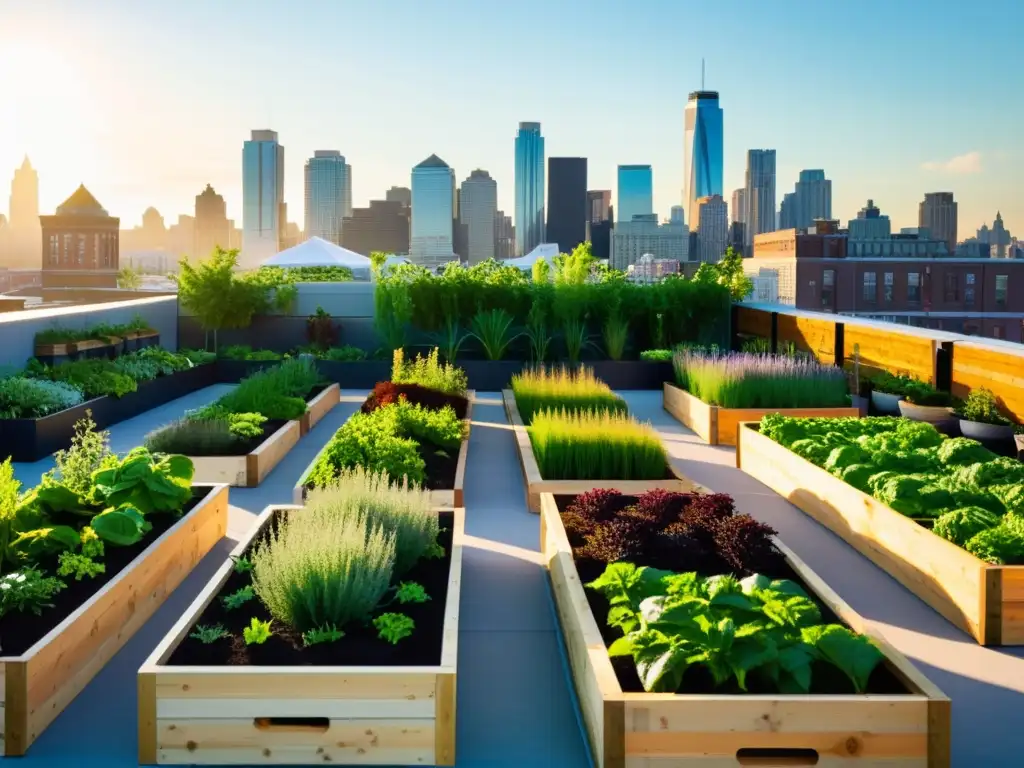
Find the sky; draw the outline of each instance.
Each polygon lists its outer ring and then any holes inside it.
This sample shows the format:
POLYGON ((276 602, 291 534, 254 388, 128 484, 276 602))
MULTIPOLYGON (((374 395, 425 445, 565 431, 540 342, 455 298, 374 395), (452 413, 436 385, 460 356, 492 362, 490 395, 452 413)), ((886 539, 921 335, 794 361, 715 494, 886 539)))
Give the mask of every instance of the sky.
POLYGON ((816 0, 635 0, 627 5, 617 0, 390 0, 386 3, 351 0, 0 0, 0 212, 6 213, 8 182, 26 154, 40 173, 40 206, 48 214, 83 182, 124 228, 140 224, 143 211, 153 205, 170 224, 194 210, 194 197, 210 182, 227 200, 228 214, 241 227, 241 153, 252 129, 276 129, 285 148, 288 219, 303 224, 303 163, 317 149, 339 149, 353 168, 353 205, 363 206, 392 186, 409 186, 411 167, 434 152, 455 169, 457 182, 483 167, 497 180, 499 206, 511 215, 514 207, 514 140, 519 121, 540 121, 548 155, 588 157, 588 188, 614 190, 617 164, 652 164, 655 211, 664 216, 681 201, 683 170, 683 112, 689 92, 701 88, 701 59, 706 61, 706 88, 719 91, 724 114, 725 197, 743 183, 747 148, 777 149, 777 200, 792 189, 801 168, 823 168, 833 183, 833 216, 847 221, 871 198, 898 226, 917 226, 917 206, 926 191, 952 191, 958 201, 961 240, 1000 211, 1009 230, 1024 239, 1024 71, 1010 33, 1024 23, 1023 0, 816 0))

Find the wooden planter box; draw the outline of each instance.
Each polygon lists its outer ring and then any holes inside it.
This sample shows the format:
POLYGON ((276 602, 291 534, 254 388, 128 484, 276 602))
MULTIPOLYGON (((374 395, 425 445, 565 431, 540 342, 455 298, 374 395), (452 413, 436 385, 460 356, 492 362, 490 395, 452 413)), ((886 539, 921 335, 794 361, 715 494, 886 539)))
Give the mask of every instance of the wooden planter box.
POLYGON ((887 667, 908 687, 905 695, 699 695, 622 692, 595 617, 590 609, 553 494, 544 493, 541 502, 541 551, 548 571, 572 675, 596 768, 680 768, 687 766, 798 765, 921 766, 947 768, 950 764, 950 700, 857 614, 789 549, 776 540, 787 561, 808 587, 852 629, 872 637, 885 654, 887 667), (772 750, 757 756, 740 750, 772 750), (800 750, 813 750, 818 756, 801 755, 800 750))
MULTIPOLYGON (((469 442, 470 438, 473 399, 476 391, 470 390, 467 394, 468 405, 464 420, 464 436, 457 459, 457 466, 453 489, 439 489, 430 491, 431 503, 435 508, 450 509, 464 506, 464 484, 469 442)), ((306 484, 310 475, 326 448, 326 444, 305 469, 293 489, 293 504, 302 505, 305 500, 306 490, 306 484)))
POLYGON ((219 456, 189 457, 194 465, 194 481, 206 483, 223 483, 235 487, 257 487, 297 443, 301 435, 301 426, 299 421, 288 421, 250 453, 238 456, 219 456))
MULTIPOLYGON (((76 359, 80 356, 85 357, 101 355, 102 350, 110 351, 117 345, 111 341, 96 339, 92 339, 75 342, 70 342, 55 344, 38 344, 34 346, 34 356, 44 362, 50 361, 57 362, 62 362, 61 358, 76 359)), ((118 338, 117 343, 122 342, 118 338)))
POLYGON ((331 410, 340 403, 340 385, 336 383, 330 385, 315 397, 307 403, 307 412, 300 418, 300 433, 303 437, 331 410))
POLYGON ((860 409, 856 407, 772 409, 735 409, 709 405, 675 385, 666 382, 663 386, 663 407, 674 417, 711 445, 736 445, 738 427, 741 422, 758 421, 765 415, 776 413, 789 417, 823 417, 836 418, 861 416, 860 409))
POLYGON ((594 489, 616 489, 627 495, 634 495, 658 488, 678 492, 706 492, 707 489, 678 472, 670 463, 667 469, 672 473, 674 479, 652 480, 549 480, 542 477, 534 454, 528 432, 520 416, 513 392, 509 390, 503 390, 503 397, 506 414, 513 428, 522 472, 527 489, 528 505, 531 512, 540 514, 540 498, 543 493, 574 495, 594 489))
POLYGON ((157 610, 167 598, 226 532, 228 509, 228 489, 223 485, 210 488, 206 497, 178 522, 155 540, 113 579, 21 656, 0 656, 0 721, 4 726, 0 741, 5 756, 23 756, 29 747, 157 610))
POLYGON ((799 456, 759 433, 756 424, 743 424, 736 456, 737 466, 778 493, 822 525, 826 526, 959 628, 969 632, 981 645, 1024 645, 1024 566, 996 566, 985 562, 799 456))
MULTIPOLYGON (((235 564, 229 558, 138 671, 139 764, 312 764, 455 765, 457 647, 465 510, 456 508, 441 657, 438 666, 410 667, 311 666, 263 667, 168 666, 164 664, 230 576, 235 564), (282 722, 294 718, 326 718, 325 723, 282 722)), ((264 526, 278 507, 268 507, 232 554, 238 557, 264 526)))

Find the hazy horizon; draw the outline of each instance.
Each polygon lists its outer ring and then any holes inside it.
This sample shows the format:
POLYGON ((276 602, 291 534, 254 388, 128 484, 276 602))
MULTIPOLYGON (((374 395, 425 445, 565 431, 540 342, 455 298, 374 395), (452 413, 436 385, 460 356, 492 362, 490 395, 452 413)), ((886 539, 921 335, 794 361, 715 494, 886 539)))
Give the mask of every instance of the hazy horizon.
POLYGON ((409 186, 411 167, 434 152, 454 168, 459 183, 478 167, 497 180, 499 208, 513 215, 513 144, 519 121, 540 121, 548 155, 588 158, 588 188, 614 191, 617 164, 652 164, 655 212, 664 217, 682 200, 683 112, 688 92, 701 88, 701 58, 707 60, 707 88, 719 91, 724 112, 725 199, 743 183, 747 148, 774 148, 778 154, 776 206, 804 168, 822 168, 833 183, 833 215, 846 222, 871 198, 897 227, 917 226, 917 206, 926 191, 953 191, 959 204, 959 238, 963 240, 1001 211, 1008 230, 1024 238, 1024 148, 1019 141, 1024 105, 1011 95, 1024 93, 1024 73, 1015 61, 1012 37, 1003 44, 994 33, 1021 27, 1024 4, 995 0, 967 5, 950 0, 919 4, 869 0, 835 13, 807 0, 755 5, 738 0, 713 5, 647 0, 626 9, 610 0, 548 4, 535 0, 493 6, 452 0, 442 9, 407 0, 388 4, 299 0, 283 6, 264 0, 214 5, 193 0, 157 6, 124 0, 43 0, 29 8, 16 0, 0 0, 0 70, 9 82, 0 93, 0 174, 4 213, 12 174, 27 154, 40 176, 40 211, 48 214, 83 182, 125 229, 137 226, 146 207, 156 207, 169 225, 194 209, 194 199, 209 182, 226 199, 229 215, 241 227, 241 152, 252 129, 275 129, 285 149, 288 220, 303 223, 303 163, 317 149, 338 149, 353 167, 353 205, 362 207, 394 185, 409 186))

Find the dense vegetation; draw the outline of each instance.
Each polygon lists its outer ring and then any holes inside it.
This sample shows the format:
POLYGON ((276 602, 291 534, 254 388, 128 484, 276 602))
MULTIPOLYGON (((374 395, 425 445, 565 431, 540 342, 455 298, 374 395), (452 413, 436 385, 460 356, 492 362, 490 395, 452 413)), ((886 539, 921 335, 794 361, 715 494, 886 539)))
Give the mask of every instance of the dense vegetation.
POLYGON ((992 564, 1024 564, 1024 463, 995 455, 977 442, 963 438, 948 438, 927 423, 887 417, 839 419, 795 419, 774 414, 764 417, 760 427, 763 434, 858 489, 869 494, 896 511, 928 525, 936 533, 992 564))
POLYGON ((100 341, 110 343, 134 334, 154 331, 142 317, 137 315, 129 324, 98 324, 79 330, 57 326, 37 333, 34 339, 35 345, 54 345, 86 341, 100 341))

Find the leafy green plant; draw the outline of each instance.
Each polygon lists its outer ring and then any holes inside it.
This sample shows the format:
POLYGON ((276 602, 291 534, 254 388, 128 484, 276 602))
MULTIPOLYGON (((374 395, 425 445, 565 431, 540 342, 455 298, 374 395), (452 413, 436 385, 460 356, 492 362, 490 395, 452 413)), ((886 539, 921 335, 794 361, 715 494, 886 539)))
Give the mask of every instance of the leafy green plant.
POLYGON ((436 346, 444 360, 449 363, 455 363, 466 341, 470 338, 470 334, 463 332, 457 321, 453 318, 448 318, 439 333, 434 334, 436 346))
POLYGON ((338 362, 350 362, 361 361, 367 358, 365 351, 357 347, 349 345, 344 345, 339 347, 332 347, 324 352, 320 355, 322 359, 338 362))
POLYGON ((395 598, 400 604, 413 603, 421 603, 431 600, 422 585, 415 582, 401 582, 396 591, 395 598))
POLYGON ((272 621, 262 621, 254 617, 249 626, 243 629, 243 638, 246 645, 261 644, 265 643, 273 634, 271 629, 272 621))
POLYGON ((307 409, 305 398, 319 382, 319 376, 314 361, 296 358, 284 361, 278 365, 258 371, 243 379, 237 387, 199 414, 207 416, 215 415, 259 413, 269 420, 298 420, 307 409))
POLYGON ((718 687, 748 691, 748 679, 753 675, 778 693, 805 694, 811 691, 813 666, 818 661, 829 663, 847 676, 855 693, 866 693, 871 674, 885 657, 871 639, 834 624, 822 625, 820 609, 795 582, 770 579, 757 573, 740 581, 730 575, 701 578, 695 573, 677 574, 616 562, 586 587, 601 592, 611 604, 607 623, 625 633, 608 648, 610 657, 632 656, 645 691, 675 693, 681 689, 686 671, 693 666, 704 666, 718 687))
POLYGON ((513 316, 501 308, 479 311, 473 318, 471 326, 472 331, 471 336, 481 344, 486 359, 494 361, 503 359, 510 344, 522 334, 512 334, 513 316))
POLYGON ((253 567, 251 560, 243 555, 236 558, 233 558, 234 564, 233 568, 235 572, 240 574, 244 573, 248 573, 252 571, 253 567))
POLYGON ((886 371, 882 371, 868 378, 874 391, 904 397, 910 389, 916 384, 920 382, 912 377, 901 374, 893 374, 886 371))
POLYGON ((202 625, 196 625, 193 632, 189 634, 189 637, 207 645, 212 644, 223 638, 230 637, 230 633, 221 625, 206 626, 202 625))
POLYGON ((0 567, 9 559, 8 548, 11 542, 16 536, 17 515, 19 504, 21 483, 16 479, 11 461, 8 457, 0 466, 0 567))
POLYGON ((56 480, 78 498, 83 499, 88 497, 93 487, 93 474, 107 464, 117 459, 109 450, 109 432, 97 430, 90 410, 86 410, 86 417, 75 423, 73 435, 69 449, 57 451, 54 455, 55 465, 43 478, 45 486, 47 480, 56 480))
POLYGON ((226 610, 235 610, 254 598, 255 594, 252 585, 247 585, 221 598, 226 610))
POLYGON ((93 398, 104 396, 119 398, 128 393, 137 391, 137 382, 132 376, 121 372, 115 362, 105 359, 89 358, 59 364, 53 367, 43 365, 29 366, 25 373, 35 378, 41 378, 65 383, 84 393, 86 397, 93 398))
MULTIPOLYGON (((531 358, 534 363, 540 365, 544 363, 548 356, 551 343, 551 336, 548 329, 543 304, 539 299, 535 299, 532 304, 526 320, 526 327, 525 334, 529 341, 531 358)), ((538 261, 534 265, 541 264, 548 265, 543 261, 538 261)))
POLYGON ((610 359, 618 361, 623 358, 629 335, 629 323, 616 311, 607 318, 603 326, 602 333, 606 351, 610 359))
POLYGON ((97 497, 110 507, 119 507, 130 505, 145 515, 157 512, 179 513, 191 496, 191 482, 194 471, 193 463, 186 456, 155 454, 142 446, 131 450, 117 465, 94 472, 92 479, 97 497))
POLYGON ((943 407, 953 405, 953 400, 950 393, 940 391, 926 382, 916 381, 904 387, 904 399, 909 403, 920 406, 943 407))
POLYGON ((216 352, 208 352, 204 350, 199 350, 183 349, 178 352, 194 365, 202 365, 211 363, 215 361, 217 357, 216 352))
POLYGON ((450 363, 441 363, 439 359, 439 350, 435 347, 426 357, 418 355, 414 360, 407 361, 401 349, 397 349, 393 352, 391 381, 396 384, 416 384, 448 394, 465 397, 468 387, 468 380, 464 371, 450 363))
POLYGON ((985 388, 981 388, 970 391, 964 405, 960 410, 960 418, 970 421, 994 425, 1007 425, 1013 423, 1000 412, 998 400, 992 391, 985 388))
POLYGON ((673 355, 672 350, 666 349, 651 349, 649 350, 645 350, 640 353, 640 360, 648 362, 671 362, 673 355))
POLYGON ((659 480, 665 477, 668 464, 667 456, 657 432, 648 424, 643 424, 622 413, 582 411, 571 412, 562 410, 536 412, 527 430, 541 475, 546 480, 604 480, 659 480))
POLYGON ((306 336, 309 344, 316 348, 327 349, 331 347, 337 339, 337 332, 334 327, 331 315, 324 310, 322 306, 317 306, 315 313, 307 318, 306 336))
POLYGON ((94 578, 99 575, 105 573, 106 569, 105 565, 97 562, 90 557, 80 553, 66 551, 61 553, 58 558, 59 564, 56 575, 65 577, 73 575, 76 581, 80 581, 84 578, 94 578))
POLYGON ((378 631, 378 637, 394 645, 403 639, 412 635, 415 625, 413 619, 403 613, 384 613, 374 619, 373 624, 378 631))
POLYGON ((84 394, 76 386, 63 382, 29 378, 22 376, 0 377, 0 419, 37 419, 75 406, 84 402, 84 394))
POLYGON ((36 615, 42 615, 43 609, 54 607, 50 601, 54 595, 66 587, 65 583, 54 577, 47 577, 39 570, 32 568, 25 568, 19 571, 12 572, 0 577, 0 617, 16 612, 21 613, 31 612, 36 615))
POLYGON ((753 337, 744 340, 741 345, 741 351, 750 354, 772 354, 771 340, 761 337, 753 337))
POLYGON ((529 425, 537 412, 543 410, 587 411, 625 413, 627 409, 625 401, 615 393, 588 368, 573 370, 563 367, 559 369, 538 368, 512 376, 511 386, 520 415, 525 424, 529 425))
POLYGON ((153 453, 179 454, 196 457, 233 455, 242 438, 232 431, 229 419, 224 417, 185 417, 157 429, 145 435, 144 446, 153 453))
POLYGON ((319 644, 335 642, 345 636, 345 633, 332 625, 308 630, 302 634, 303 644, 307 647, 319 644))

